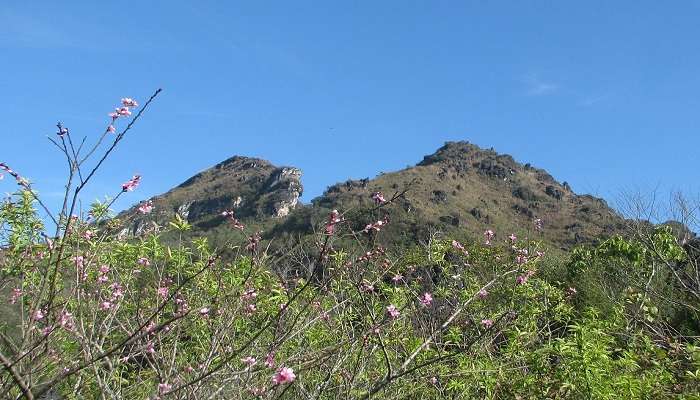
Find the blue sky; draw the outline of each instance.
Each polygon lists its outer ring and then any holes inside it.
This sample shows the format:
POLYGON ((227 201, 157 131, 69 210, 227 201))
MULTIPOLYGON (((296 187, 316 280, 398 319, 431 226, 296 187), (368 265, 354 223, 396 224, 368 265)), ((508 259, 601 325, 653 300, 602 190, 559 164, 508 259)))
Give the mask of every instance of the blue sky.
MULTIPOLYGON (((577 192, 592 193, 614 202, 625 191, 682 190, 696 197, 700 190, 697 157, 700 141, 700 2, 604 1, 491 1, 248 1, 49 2, 4 0, 0 6, 0 92, 4 96, 0 158, 33 180, 52 205, 56 203, 65 163, 45 137, 55 133, 55 121, 63 121, 74 134, 94 138, 105 125, 108 113, 124 95, 143 101, 158 86, 165 91, 99 175, 84 201, 114 193, 134 172, 144 175, 142 186, 116 205, 118 209, 177 185, 195 173, 236 154, 266 158, 276 164, 298 166, 304 171, 305 202, 318 195, 330 184, 350 178, 362 178, 414 164, 449 140, 466 140, 513 155, 517 159, 546 169, 561 181, 568 181, 577 192)), ((0 193, 14 189, 7 178, 0 183, 0 193)))

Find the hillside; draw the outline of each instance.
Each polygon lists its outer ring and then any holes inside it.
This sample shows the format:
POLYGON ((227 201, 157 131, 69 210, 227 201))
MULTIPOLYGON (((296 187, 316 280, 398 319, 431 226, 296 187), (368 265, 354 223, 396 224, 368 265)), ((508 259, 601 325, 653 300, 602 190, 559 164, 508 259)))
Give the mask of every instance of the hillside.
MULTIPOLYGON (((165 194, 153 198, 154 212, 146 216, 138 216, 130 229, 132 234, 138 234, 151 220, 163 225, 178 212, 199 231, 208 232, 224 223, 221 211, 234 210, 236 217, 247 223, 263 224, 270 233, 301 235, 309 233, 323 222, 332 208, 344 212, 354 212, 373 207, 372 193, 381 191, 387 199, 405 190, 405 195, 395 201, 396 206, 387 208, 391 236, 405 242, 416 241, 433 229, 463 235, 480 236, 487 228, 501 234, 536 235, 557 248, 569 248, 577 244, 590 243, 624 229, 624 219, 599 198, 574 193, 566 183, 560 183, 544 170, 516 162, 511 156, 480 148, 467 142, 448 142, 434 153, 427 156, 415 166, 398 171, 379 175, 373 179, 351 180, 333 185, 307 205, 300 205, 298 199, 302 191, 301 170, 290 167, 276 167, 264 160, 236 156, 194 176, 165 194), (541 219, 544 230, 535 233, 535 219, 541 219)), ((135 214, 135 206, 125 214, 135 214)))

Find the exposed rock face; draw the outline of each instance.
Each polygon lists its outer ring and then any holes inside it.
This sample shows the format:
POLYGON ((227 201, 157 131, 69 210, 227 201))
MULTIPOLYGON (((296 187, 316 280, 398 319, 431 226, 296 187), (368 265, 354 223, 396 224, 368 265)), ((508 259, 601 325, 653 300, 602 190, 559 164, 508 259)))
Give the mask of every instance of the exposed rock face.
POLYGON ((304 190, 300 180, 302 173, 298 168, 286 167, 277 167, 264 160, 239 156, 235 156, 213 167, 195 175, 177 187, 164 194, 152 198, 154 212, 143 216, 137 213, 137 205, 121 215, 133 217, 133 223, 129 229, 129 234, 138 235, 151 228, 153 223, 162 225, 173 219, 177 213, 197 228, 205 230, 222 224, 225 220, 220 216, 223 211, 234 210, 236 217, 245 220, 263 220, 269 218, 283 218, 299 205, 299 198, 304 190))

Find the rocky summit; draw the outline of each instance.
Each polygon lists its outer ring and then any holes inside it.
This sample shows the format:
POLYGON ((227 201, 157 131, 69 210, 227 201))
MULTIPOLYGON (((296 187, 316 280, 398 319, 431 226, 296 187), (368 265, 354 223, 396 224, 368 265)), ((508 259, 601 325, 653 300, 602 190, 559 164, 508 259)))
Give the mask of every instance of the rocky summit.
POLYGON ((240 156, 235 156, 193 176, 178 186, 163 194, 152 198, 153 212, 146 215, 140 215, 137 211, 138 205, 124 212, 122 216, 131 216, 133 221, 125 233, 137 235, 154 224, 163 225, 178 215, 189 222, 195 229, 204 231, 218 226, 226 222, 221 212, 233 210, 237 218, 245 220, 255 220, 278 219, 286 216, 299 205, 299 198, 302 193, 301 170, 291 167, 277 167, 265 160, 240 156))
MULTIPOLYGON (((269 230, 276 233, 308 234, 327 217, 329 210, 362 210, 373 206, 372 194, 379 191, 388 199, 401 194, 394 202, 394 206, 386 208, 386 216, 390 222, 386 229, 392 231, 392 240, 414 242, 434 230, 476 237, 488 229, 504 235, 512 233, 539 238, 559 248, 569 248, 577 244, 590 243, 623 230, 626 220, 599 198, 574 193, 566 182, 560 183, 544 170, 516 162, 513 157, 463 142, 449 142, 414 166, 399 171, 381 174, 373 179, 352 180, 332 185, 320 196, 307 205, 301 205, 298 200, 302 192, 301 170, 291 167, 276 167, 265 160, 236 156, 194 176, 165 194, 153 198, 154 213, 144 216, 134 215, 134 223, 128 230, 137 235, 151 223, 164 224, 178 213, 197 229, 205 232, 220 225, 225 221, 221 214, 224 210, 233 210, 238 218, 249 223, 264 223, 269 230), (534 230, 537 219, 542 225, 542 231, 534 230)), ((127 214, 136 214, 134 206, 127 214)))

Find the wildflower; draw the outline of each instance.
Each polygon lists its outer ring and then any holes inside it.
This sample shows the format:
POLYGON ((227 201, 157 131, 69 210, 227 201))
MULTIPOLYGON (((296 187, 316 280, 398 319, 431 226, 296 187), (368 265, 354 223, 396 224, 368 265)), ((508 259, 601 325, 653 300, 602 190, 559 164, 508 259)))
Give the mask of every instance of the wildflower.
POLYGON ((113 306, 113 304, 109 301, 102 301, 99 306, 100 310, 106 311, 111 309, 113 306))
POLYGON ((141 177, 140 175, 134 175, 131 179, 123 184, 122 185, 122 190, 123 192, 132 191, 136 189, 140 183, 141 177))
POLYGON ((517 241, 517 237, 516 235, 512 233, 509 237, 509 238, 511 242, 511 243, 515 243, 517 241))
POLYGON ((529 270, 524 273, 524 274, 517 277, 516 279, 516 283, 519 285, 525 284, 532 275, 536 272, 529 270))
POLYGON ((494 322, 490 319, 483 319, 481 322, 481 323, 486 329, 490 329, 493 325, 494 322))
POLYGON ((470 255, 463 245, 459 242, 455 240, 453 240, 452 243, 452 247, 456 250, 460 251, 461 252, 466 256, 470 255))
POLYGON ((159 383, 158 385, 158 389, 160 394, 166 394, 172 389, 172 385, 171 385, 167 383, 159 383))
POLYGON ((431 305, 433 300, 433 298, 431 294, 427 292, 426 291, 419 299, 419 300, 422 305, 427 307, 431 305))
POLYGON ((63 310, 60 316, 59 322, 61 326, 68 330, 72 330, 74 326, 74 322, 72 313, 63 310))
POLYGON ((294 373, 293 369, 286 367, 281 367, 276 373, 273 377, 272 380, 275 385, 277 385, 294 382, 296 376, 294 373))
POLYGON ((233 211, 229 210, 222 212, 221 215, 229 220, 232 224, 234 228, 241 230, 243 230, 245 227, 239 220, 235 218, 234 213, 233 211))
POLYGON ((438 381, 437 377, 434 376, 430 378, 429 381, 432 385, 437 385, 438 381))
POLYGON ((151 200, 148 200, 140 205, 138 208, 139 213, 143 214, 147 214, 151 212, 153 209, 153 204, 151 200))
POLYGON ((381 192, 376 192, 372 194, 371 198, 374 200, 375 204, 380 205, 386 203, 386 200, 381 192))
POLYGON ((384 226, 388 223, 388 219, 386 217, 384 220, 380 220, 373 223, 367 224, 363 230, 363 232, 368 233, 373 230, 377 232, 379 232, 382 228, 384 226))
POLYGON ((155 353, 155 351, 153 343, 149 341, 146 345, 146 352, 150 353, 151 354, 155 353))
POLYGON ((246 307, 246 314, 248 315, 252 315, 257 309, 256 305, 254 304, 248 304, 246 307))
POLYGON ((492 241, 495 236, 495 235, 493 231, 489 229, 484 232, 485 240, 485 245, 490 245, 491 243, 491 239, 492 241))
POLYGON ((338 210, 333 210, 329 215, 328 220, 325 227, 325 233, 329 235, 330 235, 334 234, 335 230, 335 225, 341 222, 342 218, 341 220, 338 210))
POLYGON ((83 234, 83 237, 85 240, 89 240, 93 238, 96 234, 94 231, 90 230, 86 230, 83 234))
POLYGON ((75 264, 77 269, 82 269, 84 265, 84 257, 82 256, 75 256, 71 258, 73 259, 72 260, 75 264))
POLYGON ((397 274, 392 277, 392 281, 396 284, 397 284, 405 277, 401 276, 403 275, 397 274))
POLYGON ((142 257, 138 259, 137 262, 139 265, 146 266, 146 267, 150 266, 150 262, 148 258, 142 257))
POLYGON ((157 294, 164 299, 166 299, 168 296, 169 292, 169 288, 167 287, 159 287, 157 290, 157 294))
POLYGON ((206 307, 199 309, 200 316, 201 315, 206 318, 209 315, 210 309, 206 307))
POLYGON ((12 294, 10 298, 10 302, 11 304, 15 304, 19 298, 20 297, 23 295, 22 290, 19 288, 15 288, 12 290, 12 294))
POLYGON ((37 320, 42 320, 45 316, 44 312, 40 309, 37 309, 34 314, 34 319, 37 320))
POLYGON ((265 365, 269 368, 273 368, 274 366, 274 353, 271 352, 266 355, 265 365))
POLYGON ((122 286, 118 283, 114 282, 111 286, 110 284, 110 290, 112 291, 111 296, 112 301, 116 301, 120 298, 124 297, 124 294, 122 286))
POLYGON ((250 356, 244 358, 242 358, 241 361, 243 363, 248 367, 245 369, 248 369, 255 365, 257 362, 255 358, 250 356))
POLYGON ((481 289, 477 294, 477 296, 481 299, 483 299, 487 297, 489 293, 488 292, 486 289, 481 289))
POLYGON ((130 98, 123 98, 122 97, 121 102, 124 107, 131 107, 135 108, 138 107, 138 103, 134 100, 130 98))
POLYGON ((255 289, 253 288, 249 288, 241 295, 241 299, 244 301, 249 301, 254 299, 257 297, 257 293, 255 289))
POLYGON ((534 221, 535 230, 538 231, 542 231, 543 229, 543 222, 541 218, 536 218, 534 221))
POLYGON ((395 319, 396 318, 399 316, 400 312, 396 307, 395 305, 391 304, 390 305, 386 307, 387 312, 390 317, 395 319))

